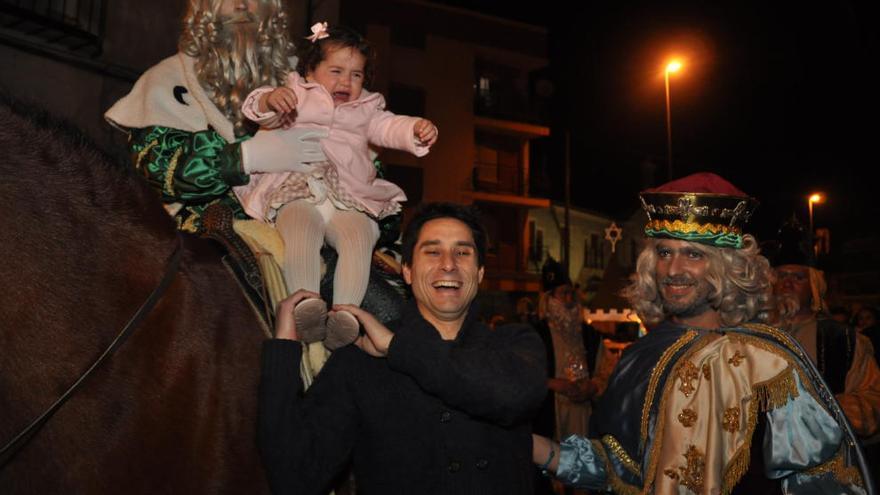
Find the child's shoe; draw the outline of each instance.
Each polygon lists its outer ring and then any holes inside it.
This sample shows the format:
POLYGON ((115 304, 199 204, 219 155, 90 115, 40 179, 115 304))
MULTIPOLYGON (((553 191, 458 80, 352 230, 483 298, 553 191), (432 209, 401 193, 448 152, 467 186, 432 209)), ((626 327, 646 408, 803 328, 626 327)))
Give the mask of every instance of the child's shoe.
POLYGON ((327 319, 326 337, 324 341, 324 346, 328 349, 332 351, 354 342, 357 338, 359 334, 359 322, 349 311, 335 311, 327 319))
POLYGON ((297 304, 294 310, 294 319, 298 338, 301 342, 310 343, 321 341, 325 339, 327 331, 326 325, 327 313, 327 304, 321 299, 312 298, 304 300, 297 304))

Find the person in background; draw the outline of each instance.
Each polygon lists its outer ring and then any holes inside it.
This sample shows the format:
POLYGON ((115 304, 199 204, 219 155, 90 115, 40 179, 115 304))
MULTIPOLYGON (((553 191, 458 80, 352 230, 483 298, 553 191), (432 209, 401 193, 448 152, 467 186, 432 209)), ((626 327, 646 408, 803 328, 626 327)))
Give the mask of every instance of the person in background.
POLYGON ((778 250, 773 259, 776 281, 773 292, 779 300, 788 299, 790 307, 798 309, 777 323, 785 331, 798 340, 839 402, 858 436, 865 439, 876 434, 880 425, 880 374, 871 340, 854 328, 830 318, 825 300, 827 286, 823 272, 816 267, 815 253, 808 233, 796 219, 790 219, 778 231, 778 250))
MULTIPOLYGON (((563 266, 552 258, 548 257, 542 268, 543 291, 539 305, 539 316, 543 322, 550 337, 549 348, 552 352, 553 368, 547 381, 548 387, 553 392, 554 428, 554 438, 558 440, 566 438, 573 434, 587 436, 591 409, 590 400, 598 393, 598 385, 590 377, 591 364, 588 359, 584 336, 583 308, 575 298, 574 288, 563 266)), ((564 493, 565 487, 560 482, 555 486, 557 493, 564 493)))

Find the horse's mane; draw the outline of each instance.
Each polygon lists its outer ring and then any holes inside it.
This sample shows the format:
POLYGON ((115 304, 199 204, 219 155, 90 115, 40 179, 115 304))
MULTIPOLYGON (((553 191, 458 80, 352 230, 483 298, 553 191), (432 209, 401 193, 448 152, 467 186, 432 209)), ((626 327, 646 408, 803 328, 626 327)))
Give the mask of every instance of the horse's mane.
POLYGON ((8 304, 0 304, 0 319, 39 329, 57 325, 54 320, 58 316, 102 311, 97 306, 127 308, 133 304, 125 299, 126 291, 149 294, 173 248, 175 226, 161 205, 155 192, 125 164, 112 158, 72 125, 49 115, 31 104, 16 101, 7 95, 0 94, 0 196, 3 206, 0 217, 0 277, 15 294, 8 304))
MULTIPOLYGON (((129 165, 102 150, 82 132, 67 121, 52 116, 34 104, 15 99, 0 91, 0 146, 4 157, 0 162, 0 174, 3 178, 2 195, 6 200, 15 201, 21 195, 30 195, 36 199, 35 203, 56 202, 80 209, 94 209, 96 213, 103 212, 100 222, 124 232, 134 224, 152 223, 148 230, 173 234, 173 225, 163 213, 157 196, 144 181, 136 176, 129 165)), ((13 210, 20 210, 16 205, 11 205, 13 210)))

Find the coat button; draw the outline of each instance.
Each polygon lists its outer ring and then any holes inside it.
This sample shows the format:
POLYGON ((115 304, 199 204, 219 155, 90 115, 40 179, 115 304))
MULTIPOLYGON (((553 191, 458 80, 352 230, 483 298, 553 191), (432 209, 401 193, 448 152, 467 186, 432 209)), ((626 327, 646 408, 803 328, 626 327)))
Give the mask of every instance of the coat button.
POLYGON ((458 472, 461 468, 461 466, 460 462, 456 461, 451 461, 448 466, 448 470, 450 473, 454 473, 458 472))
POLYGON ((451 421, 451 413, 448 411, 443 411, 440 417, 440 422, 443 423, 447 423, 451 421))
POLYGON ((488 468, 489 464, 489 461, 481 458, 477 460, 476 464, 476 468, 480 470, 484 470, 488 468))

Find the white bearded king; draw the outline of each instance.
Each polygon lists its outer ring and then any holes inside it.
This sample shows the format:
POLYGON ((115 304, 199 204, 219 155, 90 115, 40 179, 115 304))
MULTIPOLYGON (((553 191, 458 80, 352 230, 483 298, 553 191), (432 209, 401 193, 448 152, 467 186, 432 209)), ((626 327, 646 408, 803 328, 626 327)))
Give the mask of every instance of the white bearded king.
POLYGON ((261 147, 255 139, 246 140, 251 129, 246 129, 240 105, 249 92, 261 86, 276 86, 282 84, 291 68, 289 57, 294 53, 287 32, 287 19, 281 0, 260 0, 254 9, 253 2, 236 2, 231 14, 221 14, 224 4, 229 8, 230 0, 190 0, 184 19, 178 53, 147 70, 135 84, 130 93, 115 104, 105 115, 108 121, 128 134, 133 165, 161 195, 161 199, 181 230, 195 232, 202 231, 202 216, 206 207, 219 202, 229 207, 236 218, 248 218, 230 188, 248 183, 250 172, 262 171, 258 158, 269 164, 295 164, 324 160, 319 143, 293 140, 261 147), (253 167, 245 167, 248 156, 253 167))

